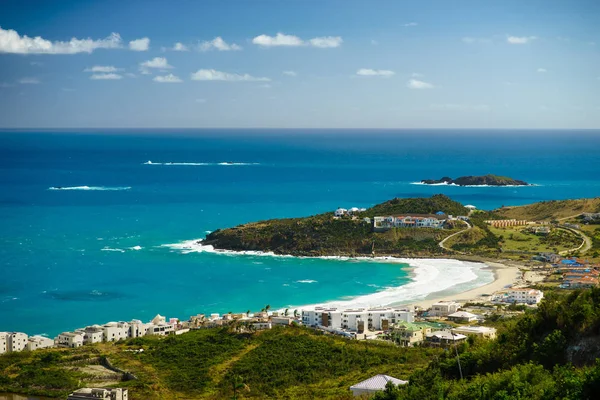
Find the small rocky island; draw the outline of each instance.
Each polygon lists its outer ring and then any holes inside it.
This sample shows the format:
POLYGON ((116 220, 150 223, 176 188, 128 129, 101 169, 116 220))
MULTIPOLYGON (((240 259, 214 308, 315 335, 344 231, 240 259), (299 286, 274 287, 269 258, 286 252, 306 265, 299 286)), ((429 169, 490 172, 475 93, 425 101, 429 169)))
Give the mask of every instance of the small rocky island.
POLYGON ((512 179, 512 178, 489 174, 482 176, 465 176, 454 179, 447 177, 443 177, 439 180, 433 179, 429 179, 421 180, 421 183, 428 185, 445 184, 461 186, 530 186, 531 184, 521 180, 512 179))

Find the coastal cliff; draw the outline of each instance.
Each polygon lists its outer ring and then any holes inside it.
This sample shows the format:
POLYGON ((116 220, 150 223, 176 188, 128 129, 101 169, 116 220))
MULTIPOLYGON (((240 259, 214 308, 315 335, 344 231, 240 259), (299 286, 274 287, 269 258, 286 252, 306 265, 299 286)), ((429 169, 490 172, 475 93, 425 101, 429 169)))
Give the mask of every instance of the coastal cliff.
POLYGON ((454 179, 447 177, 443 177, 439 180, 433 179, 428 179, 420 180, 422 184, 432 185, 441 184, 451 184, 459 186, 530 186, 530 184, 524 181, 506 177, 489 174, 482 176, 465 176, 454 179))

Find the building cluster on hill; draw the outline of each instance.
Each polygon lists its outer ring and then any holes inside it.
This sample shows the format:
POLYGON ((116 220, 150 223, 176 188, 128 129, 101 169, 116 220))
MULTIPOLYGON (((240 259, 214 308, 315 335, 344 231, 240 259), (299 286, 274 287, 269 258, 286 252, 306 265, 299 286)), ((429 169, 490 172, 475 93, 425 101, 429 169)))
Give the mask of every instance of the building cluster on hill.
POLYGON ((0 353, 55 347, 61 347, 76 348, 88 344, 104 342, 110 342, 149 335, 158 335, 181 334, 190 330, 181 324, 178 319, 172 318, 167 322, 165 317, 158 315, 148 323, 144 323, 139 320, 133 320, 129 322, 109 322, 103 325, 94 325, 59 334, 54 340, 41 336, 30 336, 21 332, 0 332, 0 353))
POLYGON ((595 264, 586 259, 574 257, 566 258, 553 253, 540 253, 532 259, 550 264, 552 268, 562 275, 562 281, 559 287, 563 289, 570 289, 589 288, 598 286, 600 274, 600 264, 595 264))
POLYGON ((373 227, 374 231, 386 231, 395 228, 442 228, 447 218, 452 216, 446 216, 442 214, 431 215, 427 214, 411 214, 413 215, 391 216, 375 216, 373 219, 373 227))
POLYGON ((524 226, 528 224, 529 222, 525 220, 507 219, 505 220, 489 220, 483 221, 487 224, 492 226, 496 228, 505 227, 520 226, 524 226))
POLYGON ((359 213, 367 211, 366 210, 366 208, 363 208, 353 207, 349 209, 342 208, 340 207, 334 211, 334 217, 336 217, 341 218, 339 217, 358 215, 359 213))

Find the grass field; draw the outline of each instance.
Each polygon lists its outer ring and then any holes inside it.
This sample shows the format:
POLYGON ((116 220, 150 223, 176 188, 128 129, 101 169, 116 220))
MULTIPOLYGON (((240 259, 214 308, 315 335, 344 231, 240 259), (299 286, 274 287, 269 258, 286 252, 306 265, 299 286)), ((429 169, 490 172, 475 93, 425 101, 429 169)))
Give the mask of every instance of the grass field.
POLYGON ((537 221, 543 220, 547 221, 564 218, 580 214, 586 212, 600 212, 600 197, 596 198, 588 199, 553 201, 546 201, 523 206, 506 207, 496 210, 495 213, 503 217, 510 219, 537 221))
POLYGON ((581 239, 576 235, 566 230, 560 229, 553 229, 549 235, 545 236, 537 235, 527 232, 525 227, 513 227, 499 228, 489 227, 490 231, 499 237, 502 237, 502 247, 504 251, 548 252, 557 252, 578 247, 581 243, 581 239))

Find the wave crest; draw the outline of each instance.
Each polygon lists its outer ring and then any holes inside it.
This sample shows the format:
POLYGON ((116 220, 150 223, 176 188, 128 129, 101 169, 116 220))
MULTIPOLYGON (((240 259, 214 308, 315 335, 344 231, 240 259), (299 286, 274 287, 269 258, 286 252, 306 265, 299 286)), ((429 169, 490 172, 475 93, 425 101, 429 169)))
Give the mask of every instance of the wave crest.
POLYGON ((238 162, 220 162, 216 163, 212 162, 211 163, 203 162, 153 162, 149 160, 149 161, 143 163, 143 165, 171 166, 245 166, 260 165, 260 163, 238 162))
POLYGON ((116 187, 94 186, 84 186, 64 187, 59 186, 57 187, 51 187, 47 189, 50 190, 54 191, 67 190, 71 190, 92 191, 116 191, 129 190, 132 188, 130 187, 116 187))

